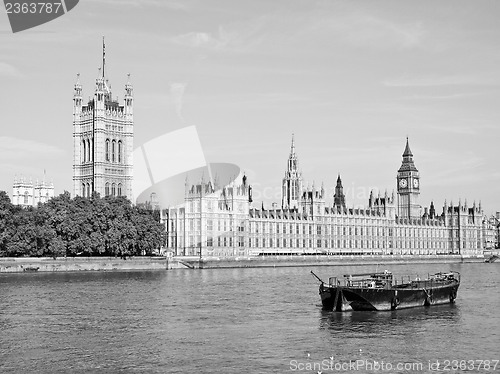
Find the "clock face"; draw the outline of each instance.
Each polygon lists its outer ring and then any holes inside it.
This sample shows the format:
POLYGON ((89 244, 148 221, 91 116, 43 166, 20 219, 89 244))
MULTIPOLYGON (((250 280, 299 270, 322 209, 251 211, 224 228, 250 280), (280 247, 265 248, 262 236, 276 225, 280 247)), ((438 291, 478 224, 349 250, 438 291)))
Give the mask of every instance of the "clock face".
POLYGON ((400 179, 399 184, 401 188, 406 188, 407 186, 407 180, 405 179, 400 179))
POLYGON ((414 188, 418 188, 419 186, 419 181, 418 179, 414 179, 413 182, 413 184, 414 188))

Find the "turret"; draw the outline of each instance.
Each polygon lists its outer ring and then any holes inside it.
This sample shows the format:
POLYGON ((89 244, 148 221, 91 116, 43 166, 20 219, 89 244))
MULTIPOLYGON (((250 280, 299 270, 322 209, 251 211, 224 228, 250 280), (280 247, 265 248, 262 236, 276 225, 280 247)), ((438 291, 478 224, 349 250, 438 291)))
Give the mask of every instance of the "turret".
POLYGON ((74 94, 73 103, 74 101, 73 108, 73 114, 75 115, 81 113, 82 107, 82 87, 80 81, 80 75, 78 72, 76 82, 74 86, 74 94))
POLYGON ((128 115, 133 115, 133 89, 132 85, 130 81, 130 74, 127 74, 127 82, 125 86, 124 104, 125 110, 125 114, 128 115))
POLYGON ((429 211, 429 217, 430 219, 434 219, 436 215, 435 211, 435 207, 433 201, 431 201, 431 203, 429 211))
POLYGON ((298 209, 302 193, 302 176, 298 168, 298 159, 296 154, 295 149, 294 135, 292 133, 292 139, 290 153, 287 163, 287 168, 285 172, 285 175, 282 181, 282 209, 298 209))
POLYGON ((341 179, 340 173, 339 172, 335 189, 334 200, 334 207, 336 207, 338 211, 339 210, 345 210, 346 208, 345 200, 345 196, 343 192, 342 180, 341 179))

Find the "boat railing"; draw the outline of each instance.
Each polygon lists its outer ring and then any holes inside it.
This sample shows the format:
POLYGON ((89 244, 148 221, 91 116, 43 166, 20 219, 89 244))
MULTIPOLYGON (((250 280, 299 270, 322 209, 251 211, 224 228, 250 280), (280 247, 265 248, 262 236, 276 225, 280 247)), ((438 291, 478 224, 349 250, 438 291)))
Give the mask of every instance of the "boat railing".
MULTIPOLYGON (((343 283, 343 287, 360 288, 390 288, 392 285, 392 276, 388 277, 378 277, 356 278, 350 277, 344 278, 343 283)), ((338 279, 336 284, 340 285, 340 281, 338 279)))
POLYGON ((341 283, 338 279, 337 277, 330 277, 328 278, 329 286, 332 287, 341 285, 341 283))
POLYGON ((394 278, 391 272, 344 275, 343 279, 336 277, 328 277, 328 287, 335 287, 339 286, 357 288, 389 288, 393 287, 402 288, 432 288, 441 284, 448 284, 452 282, 460 282, 460 274, 457 272, 451 271, 446 273, 439 273, 432 275, 428 275, 426 279, 421 279, 418 275, 415 279, 410 276, 402 276, 400 279, 394 278))

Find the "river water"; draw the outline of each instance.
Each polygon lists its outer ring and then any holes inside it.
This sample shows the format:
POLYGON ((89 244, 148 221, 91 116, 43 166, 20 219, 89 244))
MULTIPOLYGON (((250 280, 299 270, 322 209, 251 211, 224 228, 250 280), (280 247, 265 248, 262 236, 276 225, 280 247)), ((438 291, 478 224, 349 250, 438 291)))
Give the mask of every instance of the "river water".
POLYGON ((408 274, 424 276, 428 273, 451 270, 460 271, 462 278, 456 304, 389 312, 349 312, 341 314, 321 311, 317 281, 310 275, 310 269, 323 278, 355 272, 375 271, 375 266, 349 266, 153 271, 0 274, 0 373, 87 373, 91 372, 152 373, 284 373, 377 372, 410 373, 491 372, 500 355, 500 264, 466 264, 399 265, 385 267, 397 275, 408 274))

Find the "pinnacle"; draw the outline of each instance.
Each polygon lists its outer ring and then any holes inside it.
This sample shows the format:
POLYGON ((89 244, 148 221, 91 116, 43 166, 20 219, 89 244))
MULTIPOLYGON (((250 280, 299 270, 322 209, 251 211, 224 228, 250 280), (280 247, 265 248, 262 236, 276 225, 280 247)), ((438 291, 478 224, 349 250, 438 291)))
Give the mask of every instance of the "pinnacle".
POLYGON ((413 156, 413 155, 410 148, 409 143, 408 136, 406 140, 406 145, 403 155, 403 157, 412 156, 413 156))

